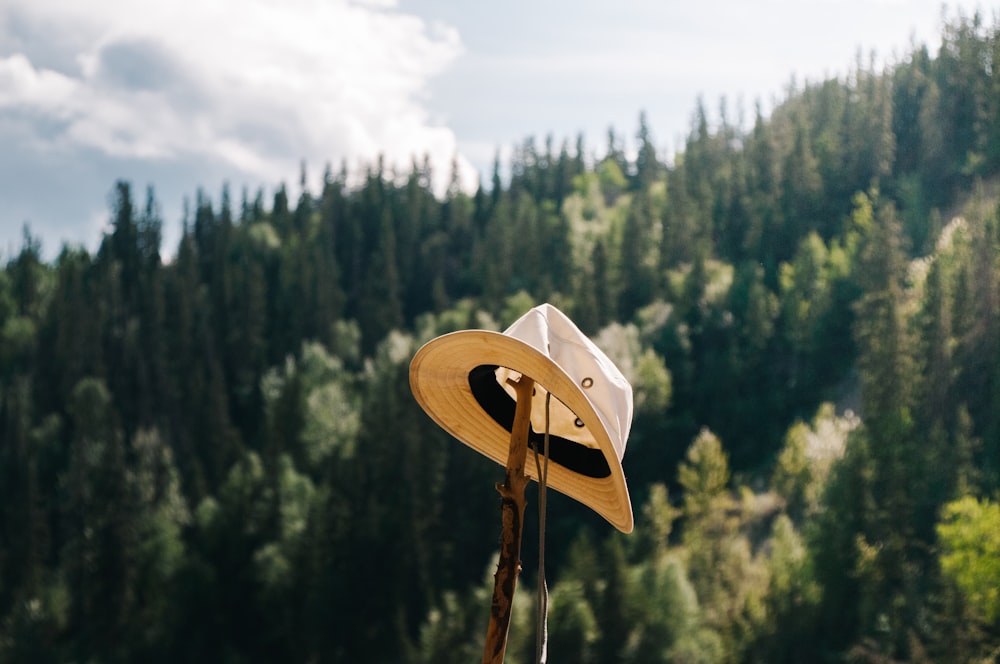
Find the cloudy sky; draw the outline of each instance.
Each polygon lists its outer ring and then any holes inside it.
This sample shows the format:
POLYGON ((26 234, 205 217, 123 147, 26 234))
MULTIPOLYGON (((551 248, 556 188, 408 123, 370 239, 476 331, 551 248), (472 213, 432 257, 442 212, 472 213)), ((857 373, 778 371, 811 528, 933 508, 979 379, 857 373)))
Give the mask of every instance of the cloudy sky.
MULTIPOLYGON (((800 82, 845 74, 860 52, 891 61, 909 52, 911 43, 924 43, 937 52, 943 7, 939 0, 615 0, 507 0, 501 4, 447 0, 200 0, 169 2, 123 0, 1 0, 0 5, 0 261, 18 251, 25 222, 52 258, 64 241, 94 248, 109 221, 108 195, 116 179, 129 179, 140 198, 148 185, 154 185, 165 223, 164 252, 172 253, 179 233, 184 197, 192 198, 200 186, 215 200, 226 181, 236 197, 244 186, 270 194, 281 181, 296 189, 302 162, 314 192, 326 162, 357 169, 380 154, 404 170, 414 155, 430 155, 443 181, 455 156, 470 188, 499 154, 529 136, 572 140, 582 131, 591 150, 602 152, 609 125, 630 138, 642 110, 664 155, 684 138, 699 95, 713 114, 726 96, 733 119, 740 104, 751 117, 754 103, 779 98, 793 77, 800 82)), ((978 3, 948 2, 947 16, 974 11, 978 3)))

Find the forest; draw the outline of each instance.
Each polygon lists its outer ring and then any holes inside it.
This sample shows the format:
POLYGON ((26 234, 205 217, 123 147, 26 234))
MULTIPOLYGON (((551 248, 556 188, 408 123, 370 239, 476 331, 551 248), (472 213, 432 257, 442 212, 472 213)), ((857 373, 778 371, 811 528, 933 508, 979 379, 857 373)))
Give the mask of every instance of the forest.
MULTIPOLYGON (((448 330, 502 329, 533 305, 549 301, 568 314, 618 365, 634 386, 636 413, 623 463, 637 523, 625 536, 579 504, 550 492, 546 533, 550 660, 557 663, 1000 662, 1000 26, 977 15, 945 18, 938 47, 918 45, 885 66, 860 56, 847 75, 789 85, 768 113, 697 102, 685 143, 669 160, 659 153, 644 114, 629 139, 612 128, 599 151, 573 139, 525 139, 473 195, 453 186, 435 196, 426 159, 399 173, 376 160, 359 174, 328 166, 321 191, 309 191, 303 166, 301 195, 199 191, 188 207, 178 247, 162 247, 159 206, 152 186, 137 194, 127 179, 112 184, 109 229, 94 252, 65 244, 51 262, 29 228, 0 271, 0 662, 227 662, 465 663, 481 659, 500 532, 499 467, 451 438, 425 415, 409 392, 408 366, 419 345, 448 330)), ((532 492, 507 662, 534 662, 537 523, 532 492)))

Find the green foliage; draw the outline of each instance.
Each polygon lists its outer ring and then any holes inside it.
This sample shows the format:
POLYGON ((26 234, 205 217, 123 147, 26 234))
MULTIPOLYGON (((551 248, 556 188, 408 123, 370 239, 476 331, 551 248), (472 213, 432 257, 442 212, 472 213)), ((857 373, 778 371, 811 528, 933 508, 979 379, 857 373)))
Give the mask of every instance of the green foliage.
POLYGON ((785 499, 791 512, 801 514, 810 503, 810 490, 813 485, 813 473, 807 454, 809 429, 807 425, 798 421, 786 433, 784 446, 778 458, 771 484, 775 491, 785 499))
POLYGON ((636 548, 641 557, 649 557, 655 553, 661 554, 666 552, 670 543, 670 536, 673 529, 673 524, 680 512, 670 504, 666 486, 662 484, 655 484, 650 487, 649 496, 642 508, 639 521, 640 525, 636 533, 636 548))
POLYGON ((774 662, 796 662, 814 658, 817 651, 815 637, 817 609, 821 598, 821 588, 816 580, 808 550, 790 518, 782 513, 774 520, 769 539, 771 550, 766 562, 769 584, 763 599, 765 616, 756 632, 756 639, 748 649, 759 661, 774 662))
POLYGON ((486 626, 484 621, 470 614, 476 612, 476 607, 481 607, 490 601, 489 591, 475 592, 471 598, 461 601, 455 593, 450 591, 444 593, 440 601, 440 605, 429 610, 425 623, 420 630, 418 662, 452 664, 460 664, 481 659, 482 649, 476 636, 486 634, 486 626))
POLYGON ((685 637, 696 635, 701 631, 699 607, 695 591, 688 579, 683 565, 676 556, 660 556, 651 559, 648 563, 635 569, 631 581, 636 587, 630 594, 630 599, 634 604, 628 608, 634 619, 630 636, 623 652, 625 661, 671 661, 676 655, 679 648, 683 648, 687 645, 679 642, 685 637))
POLYGON ((548 641, 548 651, 568 661, 585 663, 594 662, 594 646, 600 632, 599 624, 593 608, 586 600, 581 583, 575 583, 571 581, 555 587, 551 596, 549 606, 549 617, 550 623, 548 641))
POLYGON ((690 518, 696 518, 711 512, 718 502, 725 500, 730 474, 727 457, 722 449, 720 440, 709 430, 703 429, 689 448, 686 457, 686 462, 681 464, 678 469, 678 481, 685 490, 684 501, 685 514, 690 518))
POLYGON ((614 201, 625 191, 628 183, 620 165, 614 159, 606 159, 601 161, 597 168, 597 175, 600 188, 605 200, 606 205, 614 201))
POLYGON ((843 457, 849 433, 859 425, 859 420, 852 412, 839 417, 835 414, 833 404, 825 403, 817 411, 811 423, 796 422, 787 430, 784 440, 784 446, 778 456, 770 485, 785 501, 787 511, 797 517, 815 513, 819 509, 832 466, 843 457))
POLYGON ((299 465, 318 476, 331 456, 349 457, 354 455, 357 437, 360 426, 359 400, 355 378, 344 367, 341 359, 328 353, 319 343, 307 343, 302 346, 300 359, 288 358, 282 371, 273 368, 262 377, 261 391, 272 427, 272 435, 285 439, 280 445, 297 453, 299 465))
POLYGON ((944 505, 940 521, 936 528, 941 547, 940 562, 942 572, 946 578, 960 589, 974 616, 988 624, 995 624, 1000 618, 1000 505, 990 500, 978 500, 972 496, 966 496, 944 505))
POLYGON ((786 515, 781 515, 774 522, 771 538, 774 549, 770 557, 771 575, 769 596, 780 605, 775 607, 776 614, 791 617, 795 612, 806 610, 817 603, 819 598, 818 587, 811 577, 810 564, 807 551, 791 520, 786 515))
POLYGON ((687 460, 678 467, 679 482, 685 489, 681 540, 687 559, 690 580, 700 603, 705 625, 717 635, 722 647, 720 662, 738 661, 760 631, 766 614, 763 602, 767 586, 767 568, 754 553, 752 544, 744 528, 749 522, 742 517, 741 512, 749 516, 754 510, 755 499, 749 491, 737 501, 729 492, 729 467, 719 439, 708 430, 703 430, 688 449, 687 460))

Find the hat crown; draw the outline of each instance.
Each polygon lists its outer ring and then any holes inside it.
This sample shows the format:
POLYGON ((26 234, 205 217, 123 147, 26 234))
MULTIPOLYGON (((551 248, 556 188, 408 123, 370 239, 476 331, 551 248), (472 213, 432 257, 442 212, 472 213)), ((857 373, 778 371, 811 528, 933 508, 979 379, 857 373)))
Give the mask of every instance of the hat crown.
MULTIPOLYGON (((578 386, 596 411, 609 435, 619 461, 623 458, 633 414, 633 397, 631 385, 605 353, 580 331, 572 321, 556 307, 546 303, 529 310, 502 333, 529 345, 548 358, 578 386)), ((541 376, 531 376, 537 381, 545 382, 541 376)), ((571 432, 566 437, 574 438, 571 432)))

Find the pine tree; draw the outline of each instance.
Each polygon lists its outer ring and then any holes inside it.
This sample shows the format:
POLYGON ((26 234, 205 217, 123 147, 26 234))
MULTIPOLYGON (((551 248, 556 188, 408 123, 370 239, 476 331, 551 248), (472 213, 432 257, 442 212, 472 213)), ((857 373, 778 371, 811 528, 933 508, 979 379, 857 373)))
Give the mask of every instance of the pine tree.
POLYGON ((777 283, 779 258, 779 237, 781 223, 779 203, 780 191, 779 181, 780 173, 779 162, 770 124, 765 121, 761 108, 758 103, 754 127, 747 142, 749 191, 751 191, 750 210, 751 219, 744 244, 749 255, 758 257, 765 269, 765 281, 772 289, 777 283))
POLYGON ((85 379, 75 387, 70 405, 73 425, 72 456, 67 474, 68 490, 63 510, 68 536, 61 553, 61 560, 72 593, 68 629, 75 637, 75 656, 80 659, 118 657, 134 601, 134 555, 135 551, 133 507, 127 497, 126 452, 122 434, 117 424, 111 394, 100 379, 85 379))
POLYGON ((397 267, 397 250, 394 223, 389 211, 385 210, 381 215, 378 222, 378 244, 370 258, 362 290, 362 301, 364 305, 358 315, 362 333, 363 347, 369 351, 391 331, 402 325, 403 313, 400 297, 401 290, 400 279, 397 267))
MULTIPOLYGON (((899 222, 891 205, 879 206, 861 248, 857 275, 865 293, 857 304, 856 331, 860 353, 858 363, 861 375, 863 431, 858 434, 863 441, 854 443, 867 452, 866 458, 858 456, 859 465, 844 472, 861 473, 871 501, 856 515, 855 550, 851 558, 840 563, 854 568, 862 582, 857 610, 861 634, 874 635, 877 620, 883 615, 888 627, 878 638, 879 649, 891 656, 907 656, 911 645, 909 631, 914 628, 920 608, 922 572, 931 564, 926 553, 929 542, 921 538, 927 507, 921 505, 922 478, 918 469, 924 468, 927 447, 919 445, 912 419, 916 380, 913 355, 915 344, 906 315, 903 281, 906 273, 905 250, 899 222)), ((867 199, 859 196, 860 210, 866 210, 867 199)))
POLYGON ((1000 398, 1000 361, 1000 273, 997 268, 998 238, 998 212, 982 210, 975 214, 979 219, 972 218, 970 226, 971 254, 966 268, 969 272, 968 290, 964 295, 969 298, 967 308, 957 321, 955 333, 960 339, 956 352, 959 356, 961 369, 958 376, 959 393, 964 394, 971 416, 984 440, 983 463, 988 486, 995 486, 1000 476, 1000 448, 994 443, 1000 435, 1000 415, 995 411, 1000 398))
POLYGON ((755 606, 760 600, 760 573, 751 558, 749 541, 739 532, 739 525, 728 486, 730 475, 728 460, 717 437, 707 429, 702 429, 688 449, 685 460, 678 466, 678 483, 684 488, 683 519, 681 530, 681 541, 687 555, 689 576, 708 627, 722 638, 723 652, 720 661, 738 662, 747 646, 746 635, 753 632, 755 606))
MULTIPOLYGON (((681 263, 691 260, 697 232, 694 206, 687 194, 686 179, 686 170, 681 166, 667 172, 666 195, 668 203, 662 212, 661 223, 660 245, 658 249, 658 257, 657 270, 660 275, 666 275, 668 270, 675 269, 681 263)), ((665 290, 661 284, 661 290, 665 290)))
POLYGON ((812 151, 808 130, 804 119, 797 117, 794 123, 794 141, 782 167, 780 210, 782 224, 777 231, 774 241, 775 258, 780 261, 790 259, 800 239, 806 234, 805 230, 818 222, 817 218, 823 193, 822 189, 823 183, 818 170, 818 163, 812 151))
POLYGON ((948 153, 945 187, 961 182, 969 182, 971 177, 979 174, 988 138, 987 126, 989 115, 991 86, 989 64, 991 58, 980 12, 975 11, 972 16, 960 15, 944 24, 941 45, 935 65, 935 81, 940 92, 938 100, 940 110, 937 117, 948 153))
POLYGON ((954 414, 954 404, 952 398, 955 369, 952 303, 948 263, 951 257, 940 253, 935 256, 927 274, 922 313, 921 337, 923 350, 920 354, 924 359, 923 372, 925 376, 919 413, 928 424, 947 424, 954 414))
POLYGON ((637 146, 637 152, 635 164, 635 174, 632 189, 638 191, 648 190, 649 186, 659 178, 661 167, 656 155, 656 148, 647 121, 645 112, 641 112, 639 118, 639 125, 636 136, 637 146))
POLYGON ((923 139, 921 130, 920 115, 930 84, 930 58, 925 45, 914 49, 908 60, 897 67, 893 75, 893 133, 895 137, 896 147, 893 172, 897 177, 916 171, 920 162, 921 144, 923 139))
POLYGON ((644 191, 634 194, 626 216, 621 243, 621 287, 619 295, 618 320, 630 320, 638 308, 643 304, 650 301, 654 293, 653 284, 653 277, 650 272, 648 260, 652 222, 648 192, 644 191))

